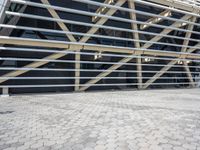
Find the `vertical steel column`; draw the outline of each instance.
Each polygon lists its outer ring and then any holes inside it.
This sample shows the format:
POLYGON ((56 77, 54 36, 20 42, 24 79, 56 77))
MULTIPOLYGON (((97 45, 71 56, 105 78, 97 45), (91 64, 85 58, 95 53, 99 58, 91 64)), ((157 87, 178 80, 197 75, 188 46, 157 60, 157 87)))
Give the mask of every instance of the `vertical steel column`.
MULTIPOLYGON (((189 80, 191 84, 190 86, 195 87, 195 85, 192 75, 190 71, 190 69, 186 61, 183 62, 184 68, 185 70, 189 80)), ((190 24, 189 24, 187 28, 187 30, 188 30, 192 31, 194 27, 194 25, 190 24)), ((186 32, 185 37, 186 38, 190 38, 192 34, 191 32, 186 32)), ((189 42, 189 40, 184 40, 183 45, 188 46, 189 42)), ((182 47, 181 52, 187 52, 187 48, 186 47, 182 47)), ((190 21, 195 23, 196 21, 196 17, 192 17, 191 19, 192 20, 190 21)))
POLYGON ((2 87, 2 95, 0 95, 2 97, 8 97, 9 95, 9 88, 8 87, 4 87, 3 89, 2 87))
MULTIPOLYGON (((79 70, 80 70, 80 54, 76 53, 78 54, 75 54, 75 61, 76 59, 75 66, 75 70, 76 68, 75 75, 75 85, 74 90, 77 91, 78 91, 80 82, 79 76, 80 78, 80 71, 76 71, 79 70)), ((47 8, 47 9, 53 18, 60 19, 60 18, 56 11, 52 9, 47 8)), ((57 22, 57 23, 62 30, 65 31, 69 31, 69 30, 66 25, 62 22, 57 22)), ((66 35, 72 43, 73 42, 77 42, 77 41, 74 37, 73 35, 66 34, 66 35)), ((40 1, 44 4, 50 5, 49 1, 47 0, 42 0, 40 1)))
MULTIPOLYGON (((138 79, 137 77, 138 83, 138 89, 141 89, 142 87, 142 82, 143 84, 142 77, 142 58, 140 57, 136 59, 137 63, 137 75, 138 79)), ((140 42, 138 40, 140 40, 138 32, 133 32, 133 36, 135 40, 136 39, 137 41, 134 42, 136 48, 140 49, 140 42)), ((134 1, 128 1, 128 4, 130 9, 134 9, 135 11, 135 6, 134 1)), ((130 17, 131 19, 136 21, 137 20, 136 13, 130 12, 130 17)), ((131 25, 132 29, 137 31, 138 29, 138 28, 137 24, 133 23, 131 23, 131 25)), ((141 56, 139 53, 138 56, 141 56)))

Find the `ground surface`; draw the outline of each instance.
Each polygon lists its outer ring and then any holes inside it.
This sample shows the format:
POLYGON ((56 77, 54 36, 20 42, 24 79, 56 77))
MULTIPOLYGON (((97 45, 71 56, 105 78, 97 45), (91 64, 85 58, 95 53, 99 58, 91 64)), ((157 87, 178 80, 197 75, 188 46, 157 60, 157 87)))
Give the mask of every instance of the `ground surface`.
POLYGON ((47 95, 25 96, 16 96, 5 98, 0 98, 0 150, 7 149, 37 149, 90 150, 161 150, 200 150, 200 89, 194 89, 192 90, 165 90, 113 92, 83 93, 73 94, 47 95))

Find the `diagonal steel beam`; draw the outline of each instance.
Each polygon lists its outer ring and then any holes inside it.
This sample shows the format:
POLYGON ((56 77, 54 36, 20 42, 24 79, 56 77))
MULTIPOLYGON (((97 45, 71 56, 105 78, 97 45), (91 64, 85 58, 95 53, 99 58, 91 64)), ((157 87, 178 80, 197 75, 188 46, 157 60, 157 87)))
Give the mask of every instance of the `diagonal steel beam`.
MULTIPOLYGON (((133 53, 136 55, 140 54, 149 55, 154 57, 157 56, 170 57, 174 57, 179 60, 180 58, 179 59, 180 56, 185 59, 185 61, 193 59, 200 59, 200 55, 195 54, 191 53, 169 52, 171 51, 165 52, 167 51, 163 51, 152 49, 148 50, 142 49, 138 49, 127 47, 123 47, 109 46, 96 44, 78 43, 68 42, 53 40, 33 39, 26 38, 10 37, 4 36, 0 36, 0 44, 11 44, 23 46, 36 46, 40 45, 41 47, 60 48, 68 49, 70 52, 79 50, 79 49, 88 51, 97 52, 106 52, 123 54, 124 58, 126 55, 127 57, 135 58, 133 54, 133 53), (128 57, 127 55, 129 54, 129 56, 128 57), (124 57, 124 54, 127 54, 125 55, 124 57)), ((67 52, 59 51, 52 51, 52 53, 63 53, 67 54, 67 52)), ((193 47, 190 49, 200 49, 197 47, 193 47)), ((4 49, 6 48, 4 47, 0 47, 4 49)))
MULTIPOLYGON (((59 15, 57 13, 54 9, 47 8, 48 12, 50 13, 53 18, 60 19, 59 15)), ((62 30, 65 31, 69 31, 69 30, 66 25, 62 22, 57 22, 57 23, 62 30)), ((76 40, 73 36, 73 35, 66 34, 66 35, 69 39, 70 41, 75 42, 76 42, 76 40)), ((42 3, 47 5, 51 5, 48 0, 41 0, 42 3)))
MULTIPOLYGON (((186 38, 188 38, 183 41, 183 45, 188 46, 189 42, 189 38, 191 37, 192 33, 190 32, 186 32, 185 37, 186 38)), ((194 25, 193 24, 189 24, 187 28, 187 30, 188 30, 192 31, 194 27, 194 25)), ((186 52, 187 51, 187 47, 182 47, 181 52, 186 52)), ((197 18, 196 17, 192 17, 191 19, 192 20, 190 21, 195 23, 197 18)))
POLYGON ((187 5, 180 0, 179 1, 175 0, 147 0, 154 3, 158 3, 160 5, 164 5, 169 7, 173 7, 177 9, 180 9, 185 11, 192 12, 193 12, 195 7, 195 9, 198 9, 198 7, 194 5, 194 7, 192 6, 191 5, 187 5))
MULTIPOLYGON (((189 80, 191 84, 191 86, 195 87, 195 85, 192 75, 190 71, 190 69, 187 62, 185 61, 183 62, 184 68, 185 70, 189 80)), ((189 24, 187 30, 188 30, 192 31, 194 27, 194 25, 189 24)), ((185 36, 186 38, 190 38, 192 34, 191 32, 187 32, 185 36)), ((189 40, 184 40, 183 45, 188 46, 189 42, 189 40)), ((187 50, 187 48, 186 47, 182 47, 181 52, 186 52, 187 50)), ((196 22, 197 17, 196 19, 196 17, 192 17, 191 23, 192 22, 196 22)))
MULTIPOLYGON (((173 23, 170 27, 174 27, 179 28, 182 26, 182 23, 178 22, 173 23)), ((166 35, 170 33, 170 32, 174 30, 170 29, 167 28, 163 30, 160 34, 165 34, 166 35)), ((164 37, 161 36, 156 36, 149 41, 153 42, 158 41, 164 37)), ((190 19, 192 17, 188 15, 183 16, 181 19, 186 20, 190 19)), ((143 45, 143 48, 149 48, 152 44, 151 43, 147 43, 143 45)))
MULTIPOLYGON (((151 84, 152 83, 156 81, 156 80, 170 69, 174 65, 179 61, 177 60, 173 60, 171 61, 157 73, 150 79, 145 83, 143 87, 144 89, 148 88, 151 84)), ((195 81, 193 81, 191 73, 187 74, 189 78, 189 79, 192 83, 195 81)), ((181 52, 186 52, 187 50, 187 48, 183 47, 182 46, 181 52)), ((188 45, 189 41, 190 40, 184 40, 183 44, 186 45, 188 45)), ((190 24, 189 26, 188 24, 188 29, 192 30, 194 26, 190 24)), ((187 32, 186 35, 186 37, 190 37, 191 36, 191 32, 187 32)), ((192 52, 196 50, 197 49, 191 49, 193 50, 188 50, 188 52, 192 53, 192 52)), ((196 21, 196 17, 192 17, 192 21, 194 22, 196 21)), ((188 72, 189 70, 189 68, 186 68, 189 66, 185 66, 186 71, 188 72)))
MULTIPOLYGON (((138 78, 137 77, 138 83, 138 88, 141 89, 142 87, 142 58, 138 58, 136 59, 137 63, 137 76, 138 78)), ((140 39, 139 37, 139 33, 137 32, 133 32, 133 36, 135 40, 136 39, 137 41, 134 42, 136 48, 140 49, 140 42, 138 40, 140 39)), ((135 5, 134 1, 128 1, 129 8, 136 10, 135 9, 135 5)), ((130 17, 132 20, 136 20, 137 19, 136 17, 136 13, 130 12, 130 17)), ((131 23, 131 25, 132 29, 137 31, 138 29, 138 28, 137 24, 133 23, 131 23)), ((140 54, 139 56, 141 56, 140 54)))
MULTIPOLYGON (((107 18, 100 18, 96 23, 96 24, 101 25, 105 24, 105 22, 109 19, 107 18)), ((93 34, 97 32, 99 28, 92 27, 87 33, 88 34, 93 34)), ((115 9, 109 9, 106 13, 106 15, 112 16, 117 10, 115 9)), ((79 42, 84 43, 86 43, 89 39, 90 37, 88 36, 84 36, 86 37, 82 37, 79 42)), ((118 6, 122 6, 126 1, 127 0, 120 0, 114 5, 118 6)), ((76 54, 76 59, 80 61, 80 54, 76 54)), ((75 86, 76 91, 80 90, 79 89, 79 86, 75 86)), ((78 73, 76 70, 76 75, 79 75, 80 77, 80 70, 78 73)), ((80 62, 76 67, 80 68, 80 62)), ((79 84, 78 80, 76 83, 77 84, 79 84)))
MULTIPOLYGON (((0 77, 15 77, 23 74, 29 71, 30 70, 16 70, 18 71, 13 71, 6 74, 0 77)), ((50 55, 42 59, 54 59, 52 60, 58 59, 66 55, 67 54, 61 53, 57 53, 50 55)), ((49 62, 45 62, 41 61, 42 62, 34 62, 29 64, 23 67, 25 67, 36 68, 48 63, 49 62)), ((95 24, 103 25, 108 19, 109 18, 102 18, 95 24)), ((99 28, 95 27, 93 27, 86 33, 90 33, 91 34, 96 32, 99 28)), ((122 6, 126 1, 127 0, 120 0, 114 5, 118 6, 122 6)), ((112 15, 118 10, 114 9, 111 9, 105 14, 108 15, 112 15)), ((79 41, 82 42, 87 42, 87 40, 91 37, 84 37, 79 41)), ((51 9, 51 14, 52 14, 56 17, 60 17, 54 12, 51 8, 50 11, 51 9)), ((64 22, 62 25, 62 23, 58 25, 64 29, 64 27, 67 32, 69 30, 63 26, 64 22)), ((9 79, 2 79, 1 78, 0 83, 7 81, 9 79)), ((75 40, 72 36, 68 35, 67 35, 70 40, 75 40)), ((47 0, 43 0, 43 2, 48 2, 47 0)), ((70 49, 68 49, 63 50, 66 51, 70 49)), ((79 57, 78 55, 77 57, 79 57)))
MULTIPOLYGON (((75 67, 76 71, 75 72, 75 85, 78 85, 76 86, 75 87, 75 91, 77 91, 79 89, 80 79, 79 80, 80 75, 80 71, 77 70, 80 70, 80 54, 75 54, 75 61, 76 59, 75 67)), ((47 8, 47 9, 53 18, 60 19, 59 15, 57 13, 54 9, 47 8)), ((69 31, 69 30, 66 25, 62 22, 57 22, 57 23, 63 31, 69 31)), ((77 41, 74 37, 73 35, 66 34, 70 41, 73 42, 77 42, 77 41)), ((42 0, 40 1, 44 4, 50 5, 51 4, 47 1, 49 0, 42 0)))
MULTIPOLYGON (((111 71, 107 72, 105 72, 98 75, 97 77, 100 77, 97 79, 93 79, 85 83, 86 85, 88 84, 89 86, 84 86, 80 88, 80 91, 83 91, 87 89, 93 84, 97 83, 99 81, 103 78, 113 72, 111 71)), ((121 64, 116 64, 107 69, 108 70, 112 70, 116 69, 115 70, 121 67, 123 65, 121 64)), ((131 60, 133 59, 131 58, 125 58, 121 60, 120 59, 119 63, 126 63, 130 61, 131 60)), ((165 29, 159 34, 167 34, 171 32, 173 30, 171 29, 165 29)), ((154 42, 155 42, 160 40, 162 37, 158 35, 156 36, 155 37, 150 40, 154 42)), ((182 23, 176 22, 172 24, 171 27, 181 27, 182 23)), ((145 48, 146 49, 153 45, 152 43, 148 43, 144 44, 141 48, 145 48)), ((186 20, 190 19, 192 17, 188 15, 183 16, 181 19, 186 20)), ((141 53, 136 53, 137 55, 140 54, 141 56, 142 50, 141 53)))
MULTIPOLYGON (((155 24, 160 22, 164 19, 158 17, 155 17, 151 18, 145 22, 148 23, 155 24)), ((171 16, 171 11, 170 10, 166 10, 162 12, 158 15, 162 16, 167 17, 171 16)), ((151 26, 146 24, 141 24, 143 25, 140 25, 140 29, 143 30, 147 29, 147 28, 151 26)))
MULTIPOLYGON (((25 73, 29 71, 27 70, 16 70, 18 71, 13 71, 6 74, 1 77, 15 77, 25 73)), ((34 62, 29 64, 23 67, 26 67, 37 68, 48 63, 49 62, 44 62, 40 61, 42 62, 34 62)), ((53 54, 48 56, 42 59, 58 59, 66 55, 67 54, 63 54, 59 53, 57 54, 53 54)), ((51 17, 60 18, 55 11, 56 10, 50 9, 48 9, 49 13, 53 16, 51 17)), ((69 31, 69 30, 64 23, 60 22, 58 22, 58 24, 62 30, 69 31)), ((66 34, 66 35, 71 41, 76 42, 75 38, 71 35, 66 34)), ((43 2, 41 3, 48 4, 49 4, 48 0, 40 0, 43 2)), ((7 79, 2 80, 1 78, 0 83, 7 81, 7 79)), ((66 50, 68 50, 67 48, 66 50)))
POLYGON ((184 61, 183 63, 184 67, 185 70, 188 78, 191 84, 190 85, 190 86, 195 87, 195 83, 192 76, 190 69, 187 62, 184 61))
MULTIPOLYGON (((95 13, 100 14, 105 14, 109 9, 110 8, 103 7, 99 7, 96 11, 95 13)), ((101 17, 95 16, 92 17, 92 22, 96 23, 100 18, 101 17)), ((105 0, 104 3, 105 4, 109 4, 109 5, 114 3, 114 0, 105 0)))
MULTIPOLYGON (((95 23, 98 25, 102 25, 106 23, 106 21, 110 18, 101 18, 100 20, 95 23)), ((93 34, 98 31, 99 28, 97 27, 93 27, 86 33, 89 34, 93 34)), ((111 9, 104 15, 108 15, 111 16, 118 10, 116 9, 111 9)), ((121 6, 127 1, 125 0, 118 0, 118 2, 114 5, 117 6, 121 6)), ((86 41, 87 43, 87 39, 88 41, 90 37, 88 36, 86 36, 82 38, 79 42, 85 43, 86 41)))

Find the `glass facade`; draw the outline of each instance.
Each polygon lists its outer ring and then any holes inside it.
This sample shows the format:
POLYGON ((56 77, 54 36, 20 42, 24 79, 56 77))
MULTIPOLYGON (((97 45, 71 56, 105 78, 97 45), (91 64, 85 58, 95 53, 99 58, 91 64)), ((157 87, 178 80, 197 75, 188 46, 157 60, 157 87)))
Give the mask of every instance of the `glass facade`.
POLYGON ((199 37, 200 32, 199 15, 200 7, 198 1, 176 0, 173 1, 167 0, 79 0, 53 1, 55 0, 11 0, 4 8, 1 19, 0 29, 0 88, 5 89, 9 89, 10 94, 23 93, 62 92, 105 90, 144 89, 165 88, 175 88, 198 87, 199 83, 199 46, 200 48, 199 37))

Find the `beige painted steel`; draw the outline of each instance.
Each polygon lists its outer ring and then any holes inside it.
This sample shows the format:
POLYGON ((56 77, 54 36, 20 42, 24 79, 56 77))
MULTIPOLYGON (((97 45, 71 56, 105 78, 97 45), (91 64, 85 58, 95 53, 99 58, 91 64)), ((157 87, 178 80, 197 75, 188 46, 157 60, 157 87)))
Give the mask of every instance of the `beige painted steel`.
MULTIPOLYGON (((15 77, 25 73, 29 71, 30 70, 19 70, 15 71, 12 71, 0 77, 15 77)), ((26 68, 37 68, 43 65, 47 64, 47 62, 43 61, 44 62, 40 61, 42 62, 34 62, 29 64, 23 67, 26 68)), ((58 59, 66 55, 67 54, 63 54, 59 53, 61 54, 53 54, 42 59, 54 59, 52 60, 58 59)), ((0 83, 7 81, 7 79, 2 79, 1 78, 0 83)))
MULTIPOLYGON (((79 88, 80 80, 78 77, 80 77, 80 71, 77 70, 80 70, 80 54, 76 53, 78 54, 75 54, 76 63, 75 64, 75 70, 76 68, 75 75, 76 79, 75 80, 75 85, 78 85, 76 86, 75 86, 75 90, 76 92, 79 88)), ((47 9, 53 18, 60 19, 59 15, 57 13, 54 9, 47 8, 47 9)), ((69 31, 69 30, 63 22, 57 22, 57 23, 63 31, 69 31)), ((77 42, 77 41, 74 37, 73 35, 67 34, 66 35, 71 42, 77 42)), ((44 4, 50 5, 51 4, 47 1, 49 0, 42 0, 40 1, 44 4)))
MULTIPOLYGON (((95 13, 100 14, 105 14, 109 9, 105 7, 99 7, 96 11, 95 13)), ((101 18, 97 16, 93 16, 92 18, 92 22, 95 22, 95 24, 98 20, 99 19, 101 18)), ((113 0, 105 0, 104 3, 105 4, 110 4, 115 1, 113 0)))
MULTIPOLYGON (((89 44, 85 45, 83 44, 69 43, 58 41, 51 40, 53 41, 45 40, 30 39, 22 38, 17 38, 2 36, 0 36, 0 43, 9 44, 19 45, 24 46, 37 46, 39 45, 43 47, 60 48, 65 48, 67 51, 67 49, 70 51, 78 51, 79 49, 92 51, 107 52, 111 52, 127 54, 133 54, 137 55, 140 54, 156 56, 176 57, 179 58, 198 59, 200 59, 200 55, 190 54, 188 54, 192 52, 197 49, 196 48, 192 48, 188 49, 188 53, 182 53, 182 54, 171 52, 162 51, 158 51, 154 50, 155 51, 149 50, 139 50, 123 47, 114 47, 98 45, 89 44)), ((199 43, 195 45, 200 45, 200 43, 199 43)))
MULTIPOLYGON (((106 23, 106 21, 110 18, 101 18, 100 20, 95 23, 98 25, 102 25, 106 23)), ((99 28, 95 27, 93 27, 85 34, 93 34, 98 31, 99 28)), ((118 10, 114 9, 111 9, 105 14, 111 16, 118 10)), ((120 0, 114 5, 118 6, 122 6, 126 1, 127 0, 120 0)), ((86 36, 82 38, 79 42, 83 43, 87 42, 87 39, 88 41, 90 37, 88 35, 86 38, 86 36)))
MULTIPOLYGON (((179 61, 177 60, 173 60, 171 61, 167 64, 168 65, 164 67, 150 79, 145 83, 143 87, 144 89, 148 88, 151 84, 152 83, 156 81, 157 79, 165 73, 171 68, 173 67, 171 66, 167 66, 170 65, 174 65, 179 61)), ((192 84, 192 86, 195 86, 192 76, 189 70, 190 70, 188 66, 187 64, 186 66, 186 62, 184 62, 185 66, 184 64, 185 67, 184 67, 187 73, 187 75, 189 79, 192 84)), ((183 44, 186 45, 190 44, 189 43, 189 40, 184 40, 183 44)), ((190 30, 192 30, 194 26, 190 24, 188 26, 189 31, 190 30)), ((189 37, 188 38, 191 36, 191 32, 187 32, 185 37, 189 37)), ((186 52, 187 50, 187 48, 183 47, 181 50, 181 52, 186 52)), ((192 17, 192 21, 194 22, 196 21, 196 17, 192 17)), ((190 53, 194 51, 196 49, 193 49, 193 51, 188 50, 190 51, 187 52, 191 52, 190 53)))
MULTIPOLYGON (((57 13, 54 9, 47 8, 48 12, 50 13, 52 17, 57 19, 61 19, 57 13)), ((69 33, 69 30, 63 22, 57 22, 57 23, 62 30, 64 31, 68 31, 69 33)), ((69 39, 70 41, 75 42, 76 42, 76 39, 72 36, 74 35, 67 34, 66 35, 69 39)), ((48 0, 42 0, 40 1, 44 4, 51 5, 48 0)))
MULTIPOLYGON (((164 34, 165 35, 169 34, 169 33, 174 30, 170 29, 167 28, 163 30, 160 34, 164 34)), ((149 41, 153 42, 156 42, 163 38, 162 36, 157 36, 159 35, 156 36, 149 41)), ((182 23, 178 22, 173 23, 170 27, 175 27, 180 28, 182 25, 182 23)), ((186 20, 190 19, 192 17, 188 15, 183 16, 181 19, 186 20)), ((151 46, 153 44, 151 43, 147 43, 143 45, 143 48, 147 48, 151 46)))
MULTIPOLYGON (((156 56, 170 56, 180 58, 189 58, 200 59, 200 55, 184 54, 180 54, 171 52, 168 53, 159 51, 155 51, 141 50, 142 49, 147 49, 154 44, 150 43, 146 43, 141 47, 139 42, 135 40, 135 47, 138 48, 137 50, 129 48, 121 47, 116 48, 116 47, 103 46, 99 45, 94 45, 74 44, 77 42, 81 43, 85 43, 89 40, 90 36, 83 36, 78 42, 71 34, 66 34, 66 35, 72 43, 65 43, 60 41, 38 40, 34 39, 16 38, 8 37, 4 36, 0 36, 0 43, 5 44, 12 44, 28 46, 37 46, 39 45, 44 47, 59 48, 64 48, 66 52, 70 50, 74 51, 87 50, 103 52, 107 52, 128 53, 126 54, 141 56, 142 54, 156 56)), ((98 75, 98 79, 91 80, 87 82, 88 86, 84 86, 79 88, 80 81, 78 77, 80 77, 80 72, 78 71, 75 72, 76 79, 75 82, 75 89, 76 91, 80 90, 81 91, 85 90, 102 79, 104 77, 109 75, 112 71, 117 69, 124 64, 116 64, 107 69, 110 71, 103 72, 98 75)), ((146 82, 143 88, 146 88, 166 72, 174 65, 179 61, 177 60, 172 60, 169 64, 161 69, 158 73, 154 75, 154 77, 146 82)), ((141 58, 137 58, 138 81, 138 85, 142 85, 142 71, 141 58)), ((20 75, 29 71, 30 70, 19 70, 13 71, 2 76, 3 77, 15 77, 20 75)), ((173 7, 185 10, 186 8, 182 7, 182 4, 176 3, 171 3, 171 0, 164 1, 160 0, 149 0, 159 3, 162 1, 166 5, 169 3, 170 5, 173 4, 173 7)), ((39 62, 33 62, 23 67, 27 68, 37 68, 43 65, 49 63, 45 61, 39 62)), ((66 55, 61 53, 55 53, 42 59, 48 59, 55 60, 60 58, 66 55)), ((193 86, 194 82, 188 66, 184 60, 184 67, 187 73, 187 75, 193 86)), ((75 66, 76 70, 80 69, 80 54, 76 54, 75 58, 77 62, 76 62, 75 66)), ((49 8, 48 10, 53 18, 61 19, 58 15, 55 10, 49 8)), ((109 18, 99 18, 96 22, 97 25, 103 25, 109 18)), ((61 22, 57 22, 60 27, 63 31, 69 31, 65 24, 61 22)), ((191 53, 197 49, 193 48, 188 49, 183 46, 181 52, 187 52, 191 53)), ((85 34, 94 34, 100 28, 93 27, 85 34)), ((153 38, 149 41, 157 42, 164 37, 158 35, 153 38)), ((115 9, 109 9, 105 14, 112 16, 117 10, 115 9)), ((183 24, 179 22, 175 22, 169 27, 175 27, 180 28, 183 24)), ((160 34, 166 35, 170 33, 173 29, 164 29, 160 34)), ((128 0, 118 0, 115 6, 121 6, 128 0)), ((126 63, 134 58, 124 58, 118 63, 126 63)), ((131 9, 135 9, 134 2, 133 0, 128 2, 131 9)), ((130 13, 130 17, 132 20, 136 20, 136 13, 130 13)), ((189 9, 191 9, 190 12, 196 11, 196 8, 191 7, 186 5, 183 5, 189 9)), ((188 20, 192 17, 188 15, 186 15, 180 19, 184 20, 188 20)), ((135 39, 140 39, 138 32, 132 34, 135 39)), ((137 24, 131 24, 133 30, 138 30, 137 24)), ((190 38, 192 33, 190 32, 186 32, 185 38, 190 38)), ((188 25, 188 30, 193 30, 193 25, 188 25)), ((188 45, 189 40, 184 40, 183 45, 188 45)), ((48 0, 40 0, 45 4, 49 4, 48 0)), ((9 79, 1 79, 0 82, 1 83, 9 79)), ((193 16, 193 23, 197 19, 193 16)), ((151 22, 152 21, 157 19, 159 18, 152 18, 151 22)), ((200 46, 200 43, 199 43, 194 46, 200 46)), ((141 88, 140 86, 137 87, 141 88)))
POLYGON ((192 12, 194 13, 196 10, 200 9, 200 8, 199 6, 191 5, 187 5, 184 3, 180 1, 174 0, 148 0, 148 1, 157 3, 161 5, 166 5, 166 6, 182 10, 192 12))
MULTIPOLYGON (((101 73, 100 76, 97 76, 102 78, 97 79, 93 79, 87 82, 86 84, 94 84, 96 83, 104 77, 110 74, 112 72, 107 73, 101 73)), ((164 37, 159 36, 155 36, 155 37, 150 40, 150 41, 154 41, 154 42, 158 41, 162 38, 164 37)), ((171 29, 165 29, 160 33, 163 34, 167 34, 171 32, 173 30, 171 29)), ((141 47, 146 49, 153 45, 152 43, 147 43, 143 45, 143 46, 141 47)), ((108 69, 114 69, 112 68, 116 69, 115 68, 117 69, 123 65, 120 64, 117 64, 112 66, 108 69)), ((122 59, 121 61, 119 61, 120 63, 123 62, 130 62, 128 61, 132 60, 132 58, 126 58, 122 59)), ((184 16, 180 19, 187 20, 190 18, 191 18, 191 16, 186 15, 184 16)), ((84 86, 79 89, 82 91, 83 91, 89 88, 91 86, 84 86)), ((181 23, 176 22, 170 26, 175 26, 180 27, 181 25, 181 23)), ((142 54, 141 51, 136 51, 137 56, 138 54, 140 55, 142 54)), ((155 51, 154 55, 157 55, 155 51)))
MULTIPOLYGON (((29 71, 27 70, 19 70, 17 71, 13 71, 6 74, 1 77, 15 77, 25 73, 29 71)), ((34 62, 29 64, 23 67, 37 68, 48 63, 49 62, 40 61, 42 62, 34 62)), ((59 53, 57 54, 53 54, 48 56, 42 59, 58 59, 66 55, 67 54, 63 54, 59 53)), ((48 9, 49 13, 55 18, 60 18, 54 10, 50 9, 48 9)), ((62 30, 69 31, 67 27, 66 27, 64 23, 60 22, 58 22, 58 24, 62 30)), ((76 42, 75 38, 71 35, 66 34, 68 38, 74 42, 76 42)), ((46 0, 41 0, 43 2, 41 3, 47 4, 51 4, 46 0)), ((0 83, 7 81, 5 80, 0 80, 0 83)))
MULTIPOLYGON (((100 18, 96 23, 97 25, 101 25, 105 24, 108 19, 109 18, 100 18)), ((92 27, 86 34, 93 34, 97 32, 99 28, 92 27)), ((118 10, 115 9, 110 9, 104 14, 111 16, 118 10)), ((90 37, 89 36, 85 36, 81 38, 79 42, 84 43, 86 43, 88 41, 90 37)), ((127 0, 120 0, 114 5, 118 6, 122 6, 126 1, 127 0)), ((80 54, 77 54, 76 56, 76 60, 80 60, 80 54)), ((75 75, 80 76, 80 71, 75 73, 77 74, 75 75)), ((80 69, 80 63, 75 66, 78 67, 79 67, 80 69)), ((75 86, 76 87, 76 91, 78 91, 79 87, 75 86)))
POLYGON ((183 62, 184 68, 186 72, 188 78, 190 82, 192 87, 195 87, 196 85, 193 78, 191 73, 190 70, 189 66, 188 66, 187 62, 183 62))
MULTIPOLYGON (((142 79, 142 63, 141 65, 142 61, 142 58, 141 57, 136 59, 137 61, 137 69, 138 73, 137 71, 138 88, 141 89, 142 87, 142 82, 143 84, 142 79)), ((135 10, 135 3, 133 1, 129 1, 128 3, 129 7, 130 8, 135 10)), ((130 12, 130 18, 133 20, 137 20, 136 13, 130 12)), ((133 32, 133 35, 134 39, 138 40, 140 39, 139 34, 138 32, 133 32)), ((137 31, 138 29, 138 25, 134 23, 131 23, 131 25, 132 29, 137 31)), ((135 41, 134 43, 136 48, 140 49, 140 43, 139 41, 135 41)), ((140 56, 142 55, 137 55, 140 56)))
MULTIPOLYGON (((84 48, 82 47, 84 46, 74 46, 70 45, 62 44, 61 45, 56 42, 51 44, 48 42, 43 42, 43 44, 39 46, 53 47, 67 48, 66 50, 74 50, 78 51, 84 48)), ((17 40, 19 41, 10 40, 11 44, 17 44, 24 45, 24 44, 28 46, 27 43, 28 43, 33 46, 38 46, 38 41, 30 41, 30 40, 26 43, 23 41, 17 40)), ((28 70, 24 71, 19 70, 17 71, 13 71, 2 76, 3 77, 15 77, 25 73, 29 71, 28 70)), ((49 62, 34 62, 26 66, 23 67, 29 67, 29 65, 35 68, 39 67, 49 62)), ((60 54, 53 54, 49 56, 44 58, 45 59, 47 59, 49 57, 52 59, 58 59, 66 55, 67 54, 62 54, 58 53, 60 54)), ((102 18, 95 24, 102 25, 109 19, 107 18, 102 18)), ((89 34, 93 34, 100 28, 93 27, 86 33, 89 34)), ((122 6, 126 1, 127 0, 120 0, 114 5, 118 6, 122 6)), ((111 9, 105 14, 108 15, 112 15, 118 10, 111 9)), ((84 37, 78 42, 83 42, 81 43, 87 42, 87 40, 91 37, 84 37)), ((9 40, 2 39, 1 38, 0 43, 7 43, 5 42, 9 40)), ((57 16, 55 17, 59 17, 55 12, 51 11, 51 14, 57 16)), ((6 79, 4 80, 0 80, 0 83, 7 81, 6 79)), ((61 22, 60 27, 65 28, 61 22)), ((76 56, 76 59, 79 59, 80 57, 81 56, 76 56)), ((74 40, 73 37, 68 37, 73 40, 74 40)), ((76 67, 80 67, 78 64, 76 67)), ((76 74, 79 75, 79 73, 76 74)))
MULTIPOLYGON (((188 77, 189 80, 191 84, 191 86, 195 87, 195 84, 193 78, 191 74, 190 69, 187 62, 183 62, 184 68, 188 77)), ((191 32, 186 32, 185 38, 186 36, 186 38, 190 38, 192 34, 191 32)), ((194 27, 194 25, 189 24, 187 29, 192 31, 194 27)), ((184 45, 188 46, 189 42, 189 40, 184 40, 183 45, 184 45)), ((181 52, 186 52, 187 50, 187 48, 186 47, 182 47, 181 52)), ((192 22, 196 22, 197 17, 196 19, 196 17, 192 17, 192 21, 191 19, 192 22)))
MULTIPOLYGON (((148 23, 155 24, 160 22, 164 19, 158 17, 155 17, 151 18, 145 22, 148 23)), ((158 15, 163 16, 167 17, 171 15, 171 11, 167 10, 164 11, 158 15)), ((146 25, 142 24, 141 26, 140 24, 140 29, 142 30, 146 29, 151 25, 146 25)), ((130 4, 130 1, 129 2, 130 4)))

